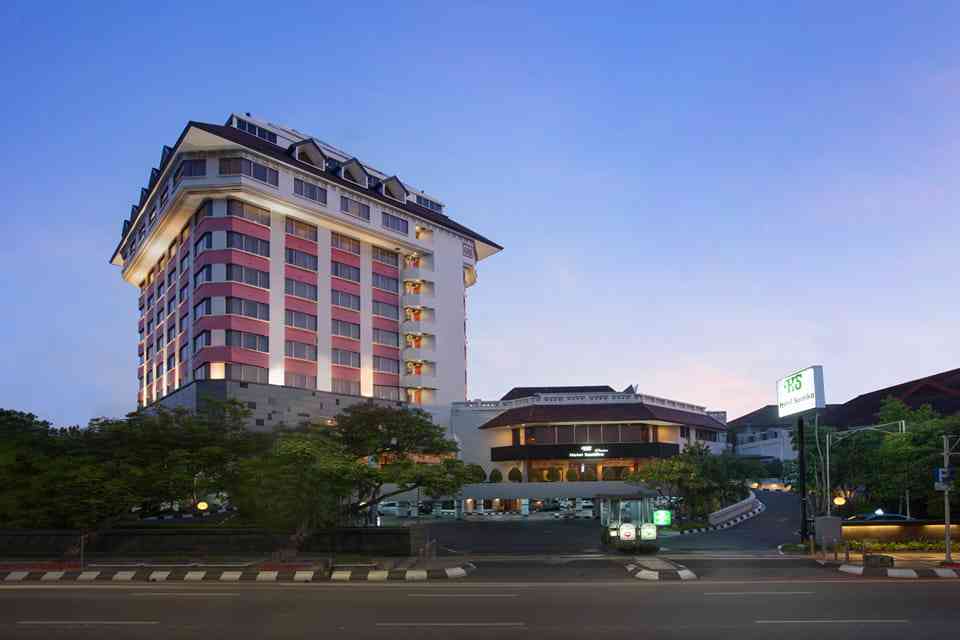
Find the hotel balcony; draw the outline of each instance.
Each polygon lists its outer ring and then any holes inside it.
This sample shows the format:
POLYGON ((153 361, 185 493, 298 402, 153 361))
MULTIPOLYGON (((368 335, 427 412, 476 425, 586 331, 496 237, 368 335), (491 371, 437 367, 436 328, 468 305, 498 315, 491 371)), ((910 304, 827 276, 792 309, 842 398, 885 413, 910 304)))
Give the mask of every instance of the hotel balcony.
POLYGON ((437 380, 434 366, 424 365, 420 373, 408 372, 404 372, 401 376, 400 384, 405 387, 436 389, 437 380))
POLYGON ((434 348, 430 345, 424 343, 421 347, 405 346, 402 351, 403 359, 415 361, 428 360, 434 356, 434 348))
POLYGON ((420 320, 414 319, 404 319, 401 324, 402 331, 408 333, 416 333, 431 334, 435 332, 435 323, 433 319, 423 315, 420 320))
POLYGON ((434 297, 432 291, 421 290, 419 293, 413 293, 404 291, 401 296, 401 302, 403 306, 419 307, 433 302, 434 297))

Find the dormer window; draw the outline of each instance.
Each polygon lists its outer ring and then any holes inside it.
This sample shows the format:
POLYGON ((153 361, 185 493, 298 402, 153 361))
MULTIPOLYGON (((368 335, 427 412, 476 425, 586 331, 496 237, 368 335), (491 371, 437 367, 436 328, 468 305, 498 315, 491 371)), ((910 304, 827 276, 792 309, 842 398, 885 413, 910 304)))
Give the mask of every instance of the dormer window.
POLYGON ((355 183, 366 188, 368 185, 368 174, 361 163, 355 157, 345 163, 341 167, 341 176, 345 179, 355 183))
POLYGON ((277 144, 277 135, 271 131, 239 118, 236 118, 236 128, 247 132, 251 134, 274 144, 277 144))
POLYGON ((397 176, 393 176, 383 181, 383 193, 384 195, 400 202, 405 203, 407 199, 408 191, 397 176))
POLYGON ((326 166, 327 161, 327 157, 314 139, 310 138, 296 143, 290 146, 288 150, 291 155, 299 161, 315 166, 322 169, 326 166))

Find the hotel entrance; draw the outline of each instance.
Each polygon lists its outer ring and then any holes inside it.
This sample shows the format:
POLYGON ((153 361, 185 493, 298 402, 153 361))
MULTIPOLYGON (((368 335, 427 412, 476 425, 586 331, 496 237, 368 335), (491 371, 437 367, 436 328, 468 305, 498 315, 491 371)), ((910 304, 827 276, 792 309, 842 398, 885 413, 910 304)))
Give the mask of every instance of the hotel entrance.
POLYGON ((588 460, 575 461, 567 460, 530 460, 525 463, 525 475, 529 482, 561 482, 584 481, 616 481, 625 480, 629 475, 643 464, 644 460, 630 459, 607 459, 602 461, 588 460))

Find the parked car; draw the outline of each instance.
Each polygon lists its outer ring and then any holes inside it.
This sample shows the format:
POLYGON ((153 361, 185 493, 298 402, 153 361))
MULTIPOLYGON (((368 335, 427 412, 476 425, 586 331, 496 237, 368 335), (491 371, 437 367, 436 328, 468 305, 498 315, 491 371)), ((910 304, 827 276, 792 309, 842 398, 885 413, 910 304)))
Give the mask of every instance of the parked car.
POLYGON ((881 514, 875 513, 866 513, 850 516, 845 520, 855 522, 860 521, 883 522, 894 522, 911 521, 915 519, 902 514, 890 513, 879 513, 881 514))

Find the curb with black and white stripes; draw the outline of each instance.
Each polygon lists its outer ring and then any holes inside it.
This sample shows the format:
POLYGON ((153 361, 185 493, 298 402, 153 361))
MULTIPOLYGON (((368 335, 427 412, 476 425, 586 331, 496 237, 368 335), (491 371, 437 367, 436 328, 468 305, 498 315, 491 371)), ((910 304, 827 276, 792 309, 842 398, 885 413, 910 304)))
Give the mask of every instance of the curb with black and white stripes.
POLYGON ((677 565, 676 570, 654 570, 646 568, 639 564, 631 564, 625 565, 625 568, 630 575, 637 579, 651 581, 669 581, 676 580, 685 581, 698 579, 698 576, 692 571, 681 565, 677 565))
POLYGON ((765 503, 759 502, 757 507, 750 511, 718 525, 680 531, 680 535, 687 535, 691 534, 715 531, 731 528, 762 513, 766 508, 765 503))
POLYGON ((908 579, 935 578, 956 579, 960 578, 960 570, 939 567, 914 569, 906 568, 888 568, 866 567, 861 565, 843 564, 838 567, 839 571, 847 574, 865 577, 878 577, 908 579))
POLYGON ((254 582, 260 583, 332 581, 336 582, 357 581, 416 581, 464 578, 476 568, 471 562, 460 566, 441 569, 405 569, 385 570, 367 569, 335 570, 328 576, 324 571, 306 570, 277 570, 271 571, 249 570, 197 570, 140 568, 131 570, 44 571, 0 571, 0 583, 43 582, 49 583, 70 582, 80 583, 157 582, 216 582, 221 583, 254 582))

